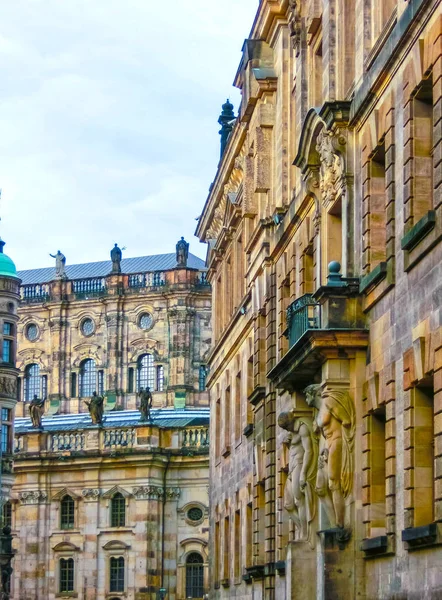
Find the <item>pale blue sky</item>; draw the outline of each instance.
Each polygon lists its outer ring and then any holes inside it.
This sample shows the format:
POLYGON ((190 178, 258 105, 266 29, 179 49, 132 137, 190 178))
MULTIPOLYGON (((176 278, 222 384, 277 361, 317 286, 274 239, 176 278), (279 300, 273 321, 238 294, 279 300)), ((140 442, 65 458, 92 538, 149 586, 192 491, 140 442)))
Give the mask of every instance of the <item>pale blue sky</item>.
POLYGON ((8 0, 0 4, 0 182, 2 190, 0 236, 8 243, 5 249, 20 269, 48 266, 54 261, 47 255, 60 249, 72 263, 107 259, 114 241, 127 248, 125 257, 174 251, 176 241, 183 234, 191 244, 190 251, 204 257, 206 249, 192 236, 219 159, 218 115, 227 96, 238 108, 239 94, 231 85, 240 59, 242 42, 249 33, 258 4, 257 0, 225 0, 218 2, 203 0, 158 2, 151 0, 8 0))

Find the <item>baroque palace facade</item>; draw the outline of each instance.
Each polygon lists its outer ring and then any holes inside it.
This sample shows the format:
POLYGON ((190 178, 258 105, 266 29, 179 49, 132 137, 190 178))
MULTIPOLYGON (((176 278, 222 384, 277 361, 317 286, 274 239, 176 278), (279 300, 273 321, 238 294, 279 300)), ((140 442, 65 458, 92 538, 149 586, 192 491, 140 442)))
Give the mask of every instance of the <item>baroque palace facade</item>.
POLYGON ((223 147, 218 169, 197 228, 198 237, 209 244, 207 267, 213 294, 213 348, 208 360, 211 410, 211 511, 210 573, 211 597, 247 599, 438 598, 442 595, 442 255, 442 19, 440 0, 261 0, 234 82, 243 96, 235 122, 228 102, 220 118, 223 147))
POLYGON ((208 587, 208 428, 209 420, 208 393, 205 389, 206 361, 211 342, 211 294, 203 261, 188 252, 188 244, 180 240, 176 253, 121 260, 121 252, 115 244, 111 261, 65 266, 65 257, 58 251, 56 268, 20 271, 22 303, 19 309, 17 363, 19 379, 15 429, 15 482, 6 511, 14 536, 15 550, 12 597, 22 600, 50 600, 56 598, 155 600, 162 597, 173 600, 202 597, 208 587), (140 391, 150 387, 152 406, 150 414, 139 412, 140 391), (87 406, 96 391, 98 411, 89 411, 87 406))

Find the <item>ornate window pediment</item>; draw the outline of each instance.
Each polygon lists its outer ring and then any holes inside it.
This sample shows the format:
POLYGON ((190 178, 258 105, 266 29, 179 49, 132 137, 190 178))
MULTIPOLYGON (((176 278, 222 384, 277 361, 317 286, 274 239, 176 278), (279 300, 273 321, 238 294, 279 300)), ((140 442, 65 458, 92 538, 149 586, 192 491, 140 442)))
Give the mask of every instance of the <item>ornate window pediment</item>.
POLYGON ((77 552, 81 550, 81 548, 69 542, 64 541, 57 544, 53 547, 53 551, 56 552, 77 552))
POLYGON ((59 501, 67 495, 71 497, 73 500, 77 500, 81 497, 70 489, 65 487, 51 497, 51 501, 59 501))
POLYGON ((103 547, 104 550, 109 551, 119 550, 121 551, 128 550, 132 547, 131 546, 121 541, 117 540, 114 540, 107 542, 103 547))
POLYGON ((119 486, 117 485, 104 493, 103 493, 102 497, 106 499, 111 499, 116 493, 120 493, 124 498, 128 498, 133 495, 129 492, 128 492, 119 486))

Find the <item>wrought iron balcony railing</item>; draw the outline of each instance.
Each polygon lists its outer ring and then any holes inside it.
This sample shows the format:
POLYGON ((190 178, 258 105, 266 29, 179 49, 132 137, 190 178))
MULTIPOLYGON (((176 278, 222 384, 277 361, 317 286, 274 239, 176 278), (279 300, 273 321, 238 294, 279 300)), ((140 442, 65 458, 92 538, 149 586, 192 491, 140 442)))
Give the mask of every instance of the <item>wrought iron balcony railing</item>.
POLYGON ((29 284, 21 286, 20 291, 22 301, 26 303, 36 303, 45 302, 50 299, 50 289, 49 284, 29 284))
POLYGON ((312 294, 305 294, 293 302, 287 309, 287 322, 289 343, 290 347, 296 343, 307 330, 321 328, 321 307, 313 298, 312 294))

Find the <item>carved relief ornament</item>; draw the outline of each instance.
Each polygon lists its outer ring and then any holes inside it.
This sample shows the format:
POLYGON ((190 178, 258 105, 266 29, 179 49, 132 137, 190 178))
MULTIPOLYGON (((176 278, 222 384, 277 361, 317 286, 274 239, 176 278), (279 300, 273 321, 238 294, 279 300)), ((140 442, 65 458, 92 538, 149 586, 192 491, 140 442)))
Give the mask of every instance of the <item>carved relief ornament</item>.
POLYGON ((48 496, 46 492, 38 490, 19 492, 18 497, 22 504, 37 504, 41 502, 45 502, 48 498, 48 496))
POLYGON ((85 499, 92 500, 96 500, 98 499, 100 495, 100 490, 98 489, 92 488, 82 489, 82 495, 85 499))
POLYGON ((289 0, 289 26, 290 34, 292 41, 292 46, 295 51, 295 55, 299 57, 301 45, 301 11, 300 0, 289 0))
MULTIPOLYGON (((164 496, 164 488, 157 486, 140 486, 132 488, 132 492, 136 499, 162 499, 164 496)), ((165 495, 167 499, 177 499, 180 497, 181 491, 177 486, 173 488, 166 488, 165 495)))
POLYGON ((339 130, 335 132, 323 129, 319 133, 317 138, 316 149, 319 155, 320 161, 320 180, 319 185, 323 204, 327 205, 334 202, 339 194, 344 193, 346 187, 344 157, 338 149, 342 149, 346 144, 346 137, 339 130))

